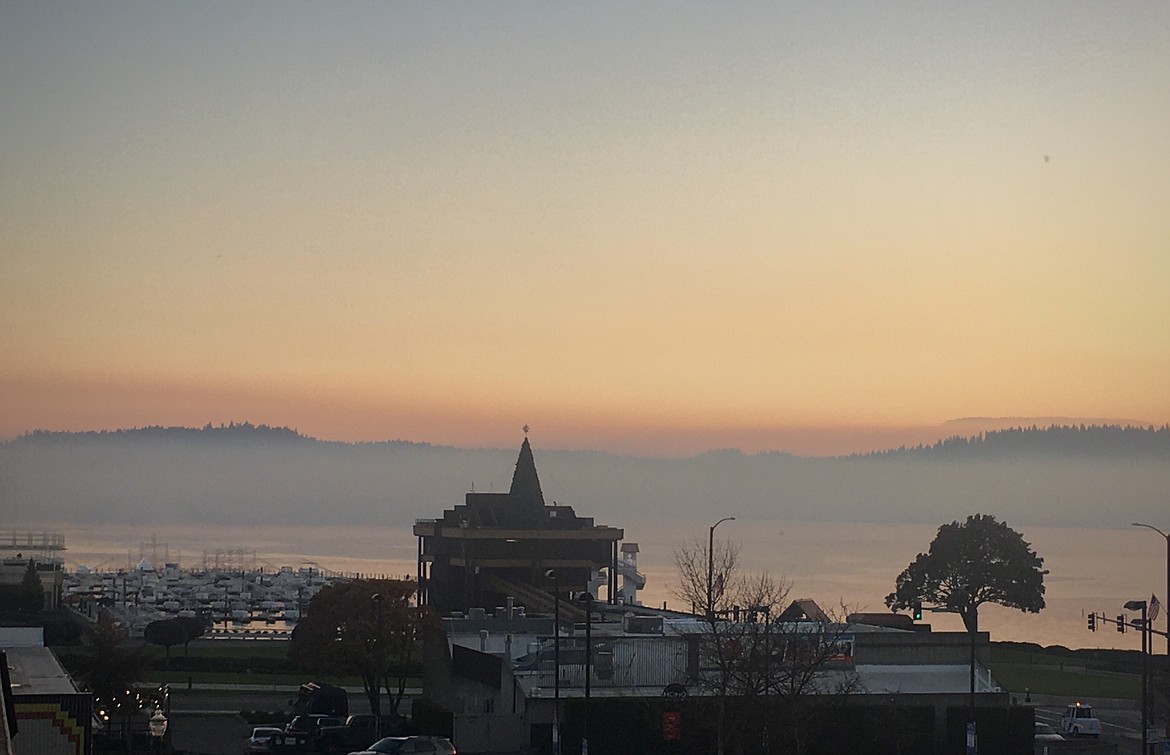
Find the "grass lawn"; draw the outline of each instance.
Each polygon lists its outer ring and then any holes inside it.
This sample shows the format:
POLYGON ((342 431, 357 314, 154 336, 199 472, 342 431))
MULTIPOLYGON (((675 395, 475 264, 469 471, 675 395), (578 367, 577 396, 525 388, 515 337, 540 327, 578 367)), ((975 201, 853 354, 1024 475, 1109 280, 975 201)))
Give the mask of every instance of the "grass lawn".
POLYGON ((993 644, 991 648, 991 667, 994 678, 1002 687, 1014 693, 1023 693, 1025 688, 1034 693, 1058 695, 1072 697, 1098 697, 1122 699, 1136 699, 1140 697, 1140 666, 1134 666, 1138 658, 1120 654, 1109 654, 1098 651, 1071 651, 1061 648, 1048 649, 1039 647, 1004 644, 993 644))
POLYGON ((1033 693, 1059 695, 1069 697, 1090 697, 1128 699, 1137 699, 1140 695, 1140 676, 1104 673, 1082 670, 1075 670, 1070 666, 1063 670, 1058 667, 1026 664, 997 662, 992 664, 992 674, 1001 687, 1015 693, 1023 694, 1025 689, 1033 693))

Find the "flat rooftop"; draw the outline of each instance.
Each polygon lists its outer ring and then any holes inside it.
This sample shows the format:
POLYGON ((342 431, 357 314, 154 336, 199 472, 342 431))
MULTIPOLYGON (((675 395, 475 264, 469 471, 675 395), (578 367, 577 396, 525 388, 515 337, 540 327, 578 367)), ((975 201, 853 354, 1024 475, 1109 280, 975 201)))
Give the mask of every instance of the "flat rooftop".
POLYGON ((78 694, 79 690, 51 650, 44 647, 16 647, 6 648, 0 647, 7 655, 13 694, 16 699, 24 695, 61 695, 78 694))

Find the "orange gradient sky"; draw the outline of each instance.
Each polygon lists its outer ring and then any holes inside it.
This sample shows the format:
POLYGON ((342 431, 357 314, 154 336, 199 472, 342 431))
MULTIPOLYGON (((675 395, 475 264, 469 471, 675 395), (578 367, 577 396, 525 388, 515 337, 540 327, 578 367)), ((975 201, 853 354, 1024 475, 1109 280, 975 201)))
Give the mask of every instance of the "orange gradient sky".
POLYGON ((316 437, 355 440, 398 438, 458 445, 514 445, 520 424, 538 427, 544 445, 667 454, 719 447, 825 453, 885 445, 957 416, 1098 417, 1170 422, 1170 7, 1165 3, 1000 3, 973 6, 838 4, 550 4, 193 4, 5 2, 0 14, 0 439, 28 431, 241 421, 293 426, 316 437))

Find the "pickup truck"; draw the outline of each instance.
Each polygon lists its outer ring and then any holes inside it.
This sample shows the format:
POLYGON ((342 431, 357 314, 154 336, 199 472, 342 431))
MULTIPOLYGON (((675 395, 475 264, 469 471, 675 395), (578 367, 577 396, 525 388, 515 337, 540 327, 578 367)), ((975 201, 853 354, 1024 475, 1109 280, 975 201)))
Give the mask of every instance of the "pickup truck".
POLYGON ((1067 706, 1060 722, 1060 727, 1062 731, 1074 737, 1085 736, 1098 737, 1101 733, 1101 723, 1094 715, 1092 707, 1078 701, 1067 706))
POLYGON ((344 725, 322 727, 316 733, 317 750, 326 755, 337 755, 366 749, 381 737, 392 736, 403 733, 406 721, 403 717, 383 716, 381 732, 378 731, 376 715, 352 715, 347 718, 344 725))

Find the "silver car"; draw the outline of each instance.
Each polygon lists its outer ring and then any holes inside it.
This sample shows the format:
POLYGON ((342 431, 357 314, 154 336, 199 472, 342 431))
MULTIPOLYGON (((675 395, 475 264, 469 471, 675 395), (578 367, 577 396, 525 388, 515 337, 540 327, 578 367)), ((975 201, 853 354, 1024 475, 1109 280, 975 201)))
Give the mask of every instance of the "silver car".
POLYGON ((1056 732, 1051 725, 1038 721, 1034 722, 1034 738, 1035 742, 1061 742, 1065 741, 1063 736, 1056 732))
POLYGON ((457 755, 456 747, 446 738, 429 736, 407 736, 405 737, 387 737, 377 741, 367 749, 359 752, 350 753, 349 755, 404 755, 410 753, 433 753, 437 755, 457 755))
POLYGON ((251 735, 245 742, 244 751, 245 755, 253 755, 257 753, 266 753, 270 752, 269 742, 274 735, 283 733, 283 729, 278 727, 264 726, 253 728, 251 735))

